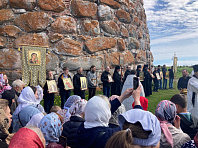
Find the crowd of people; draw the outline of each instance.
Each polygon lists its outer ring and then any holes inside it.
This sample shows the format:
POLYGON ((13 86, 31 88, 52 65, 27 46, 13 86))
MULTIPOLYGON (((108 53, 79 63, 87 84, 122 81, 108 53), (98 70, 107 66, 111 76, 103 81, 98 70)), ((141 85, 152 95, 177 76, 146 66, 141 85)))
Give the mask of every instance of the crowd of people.
MULTIPOLYGON (((117 66, 112 77, 108 65, 100 77, 103 84, 103 95, 96 95, 96 89, 98 82, 94 83, 92 79, 97 80, 96 67, 93 65, 87 75, 87 80, 89 92, 89 99, 85 101, 85 90, 82 91, 80 77, 84 77, 82 68, 78 68, 72 80, 74 88, 74 95, 71 95, 71 90, 66 90, 63 83, 63 78, 68 78, 72 79, 69 73, 69 69, 66 67, 63 68, 63 72, 58 79, 58 83, 59 93, 61 97, 61 107, 54 105, 54 93, 50 93, 47 84, 42 88, 39 86, 26 86, 22 81, 18 79, 13 82, 10 87, 6 75, 0 74, 0 81, 0 147, 19 148, 33 147, 34 148, 97 148, 138 148, 142 147, 155 148, 190 148, 194 148, 198 147, 198 118, 197 114, 198 106, 197 96, 198 90, 198 65, 193 66, 194 74, 192 78, 188 77, 187 70, 182 71, 183 77, 179 79, 178 86, 181 94, 176 94, 168 100, 162 100, 157 106, 154 114, 148 111, 148 99, 144 97, 151 95, 152 91, 151 83, 154 79, 154 90, 162 89, 162 79, 163 81, 163 89, 167 89, 167 85, 166 66, 164 65, 162 70, 163 78, 160 77, 160 65, 153 72, 148 69, 148 65, 144 65, 143 72, 139 64, 136 70, 132 70, 128 65, 123 78, 121 74, 121 67, 117 66), (141 80, 136 90, 130 81, 135 77, 140 77, 142 71, 144 75, 142 82, 141 80), (40 103, 44 98, 44 108, 40 103), (187 95, 184 94, 184 89, 187 89, 187 95)), ((169 89, 173 88, 172 84, 174 76, 171 68, 169 71, 169 89)), ((47 80, 54 80, 52 72, 48 70, 47 75, 47 80)))

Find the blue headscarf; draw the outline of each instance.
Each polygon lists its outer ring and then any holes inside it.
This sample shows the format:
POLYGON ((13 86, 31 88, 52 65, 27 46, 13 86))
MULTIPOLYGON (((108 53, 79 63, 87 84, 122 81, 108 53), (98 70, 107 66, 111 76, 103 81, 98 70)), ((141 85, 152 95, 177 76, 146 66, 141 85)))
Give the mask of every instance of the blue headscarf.
POLYGON ((45 116, 43 118, 40 122, 39 124, 39 128, 40 128, 43 134, 46 141, 46 145, 48 145, 50 143, 55 143, 59 142, 59 137, 61 136, 62 130, 62 126, 61 121, 59 117, 56 113, 53 112, 53 113, 48 114, 45 116))

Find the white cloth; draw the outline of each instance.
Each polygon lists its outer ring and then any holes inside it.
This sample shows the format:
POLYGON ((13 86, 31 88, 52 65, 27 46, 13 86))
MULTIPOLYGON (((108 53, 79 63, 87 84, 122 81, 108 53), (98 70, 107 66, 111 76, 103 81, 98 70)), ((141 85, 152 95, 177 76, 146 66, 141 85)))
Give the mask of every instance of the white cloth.
POLYGON ((34 126, 38 127, 39 124, 41 120, 44 116, 44 114, 43 113, 40 113, 33 115, 31 119, 26 125, 27 126, 34 126))
POLYGON ((188 90, 187 93, 187 111, 191 113, 193 117, 194 116, 198 118, 198 79, 194 77, 193 77, 191 78, 190 78, 188 83, 187 90, 188 90), (195 92, 195 98, 194 107, 192 103, 193 92, 195 92))
POLYGON ((105 100, 98 96, 93 96, 87 103, 85 109, 85 118, 84 127, 87 128, 91 128, 100 126, 107 127, 108 127, 109 120, 111 116, 111 113, 109 105, 105 101, 105 100))
MULTIPOLYGON (((137 76, 133 75, 128 75, 124 84, 123 87, 121 94, 122 94, 129 88, 133 88, 133 78, 137 76)), ((134 101, 133 96, 128 97, 130 98, 125 99, 122 103, 125 107, 126 111, 130 110, 131 108, 132 110, 132 104, 134 101)), ((145 97, 145 95, 143 87, 140 81, 139 80, 139 84, 141 85, 142 93, 141 91, 141 96, 145 97)))
POLYGON ((194 73, 194 71, 193 69, 190 75, 190 77, 193 77, 194 73))
POLYGON ((37 90, 38 98, 36 98, 37 105, 38 104, 40 104, 40 102, 43 98, 43 90, 39 84, 37 87, 36 85, 37 90))
POLYGON ((18 104, 18 106, 13 114, 17 115, 22 109, 29 105, 34 105, 38 104, 36 102, 36 98, 34 93, 32 89, 33 88, 31 88, 28 86, 24 88, 21 93, 18 99, 19 106, 18 104))

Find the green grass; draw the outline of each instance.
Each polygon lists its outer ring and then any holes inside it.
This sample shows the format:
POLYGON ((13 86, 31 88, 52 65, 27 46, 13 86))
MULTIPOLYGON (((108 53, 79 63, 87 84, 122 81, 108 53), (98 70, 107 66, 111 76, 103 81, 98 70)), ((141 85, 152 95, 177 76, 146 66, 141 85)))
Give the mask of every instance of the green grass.
MULTIPOLYGON (((183 69, 187 69, 189 73, 190 74, 192 70, 192 68, 188 67, 178 67, 178 70, 174 80, 174 84, 173 85, 175 89, 159 90, 159 92, 153 92, 153 94, 151 96, 147 97, 148 101, 148 111, 152 112, 153 113, 154 113, 158 103, 163 100, 170 100, 170 98, 174 95, 179 93, 179 90, 177 90, 177 82, 180 77, 182 77, 182 71, 183 69)), ((61 102, 61 99, 59 95, 57 95, 56 94, 55 99, 54 105, 56 105, 60 106, 61 102)), ((88 90, 86 90, 85 93, 85 99, 88 100, 88 90)), ((100 91, 96 91, 96 95, 101 95, 103 94, 102 90, 100 91)), ((43 99, 41 102, 42 106, 43 104, 43 99)), ((167 87, 169 83, 170 82, 167 82, 167 87)), ((73 94, 73 90, 71 94, 72 96, 73 94)))

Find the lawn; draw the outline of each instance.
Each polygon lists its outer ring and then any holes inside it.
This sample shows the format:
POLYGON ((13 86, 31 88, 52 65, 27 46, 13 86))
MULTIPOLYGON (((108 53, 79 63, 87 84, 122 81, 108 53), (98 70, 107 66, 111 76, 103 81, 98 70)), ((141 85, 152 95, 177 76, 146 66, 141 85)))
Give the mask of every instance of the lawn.
MULTIPOLYGON (((185 67, 178 67, 178 70, 176 76, 174 80, 174 85, 173 85, 175 89, 159 90, 159 92, 153 92, 153 94, 151 96, 147 97, 148 101, 148 111, 152 112, 153 113, 154 113, 157 105, 161 100, 170 100, 170 98, 174 95, 179 93, 179 90, 177 90, 177 83, 178 79, 182 76, 182 72, 181 72, 184 68, 188 70, 189 74, 191 73, 192 69, 193 68, 185 67)), ((53 105, 57 105, 60 106, 61 102, 61 99, 59 95, 56 95, 55 98, 55 104, 53 105)), ((100 95, 101 94, 102 96, 102 92, 101 90, 96 92, 96 95, 100 95)), ((86 91, 85 94, 85 98, 88 99, 88 91, 86 91)), ((43 104, 43 99, 41 102, 42 106, 43 104)), ((167 81, 167 85, 168 87, 168 83, 167 81)), ((73 91, 72 94, 70 95, 73 95, 73 91)))

